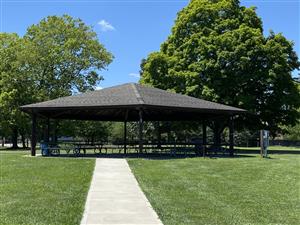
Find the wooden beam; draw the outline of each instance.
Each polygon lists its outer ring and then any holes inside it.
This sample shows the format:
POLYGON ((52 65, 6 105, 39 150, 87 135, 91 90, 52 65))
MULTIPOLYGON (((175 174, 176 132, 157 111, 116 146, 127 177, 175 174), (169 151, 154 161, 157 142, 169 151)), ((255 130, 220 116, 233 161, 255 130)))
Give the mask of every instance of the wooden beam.
POLYGON ((233 156, 234 154, 234 120, 233 116, 231 116, 229 122, 229 146, 230 144, 229 148, 230 156, 233 156))
POLYGON ((32 113, 32 127, 31 142, 31 156, 35 156, 36 154, 36 131, 37 121, 37 117, 35 113, 32 113))
POLYGON ((126 110, 125 114, 124 125, 124 154, 126 154, 127 150, 127 123, 129 110, 126 110))
POLYGON ((203 152, 203 157, 205 157, 206 153, 207 137, 207 128, 206 121, 203 121, 202 124, 202 136, 203 152))
POLYGON ((124 124, 124 154, 126 154, 127 150, 127 122, 125 119, 124 124))
POLYGON ((142 112, 143 111, 139 110, 139 153, 141 154, 143 151, 143 121, 142 112))
POLYGON ((260 130, 260 154, 262 158, 263 156, 264 145, 263 141, 264 137, 263 139, 263 130, 260 130))
POLYGON ((160 121, 155 121, 155 125, 157 136, 157 148, 161 149, 161 132, 160 121))
POLYGON ((49 143, 50 133, 50 119, 48 116, 47 120, 46 135, 45 142, 49 143))
POLYGON ((54 119, 53 128, 52 129, 53 133, 53 137, 52 138, 51 143, 55 143, 56 145, 57 141, 57 135, 58 127, 57 129, 58 125, 58 122, 60 122, 56 119, 54 119))

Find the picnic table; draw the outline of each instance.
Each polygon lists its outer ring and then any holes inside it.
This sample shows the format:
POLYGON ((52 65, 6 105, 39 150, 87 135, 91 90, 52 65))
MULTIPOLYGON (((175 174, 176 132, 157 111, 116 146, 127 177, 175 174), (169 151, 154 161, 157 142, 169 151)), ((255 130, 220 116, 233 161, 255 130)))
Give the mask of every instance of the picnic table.
POLYGON ((47 148, 49 149, 49 154, 55 156, 56 155, 60 155, 60 147, 58 146, 55 146, 47 148))
POLYGON ((107 153, 107 149, 102 143, 100 144, 75 144, 74 146, 73 153, 76 155, 80 155, 82 150, 84 155, 85 155, 87 150, 94 150, 94 153, 97 154, 102 154, 102 150, 105 150, 106 155, 107 153))
MULTIPOLYGON (((225 154, 228 152, 227 143, 224 143, 220 146, 216 146, 212 144, 208 144, 204 145, 200 142, 160 142, 160 143, 151 141, 153 142, 143 142, 143 153, 147 154, 150 153, 158 153, 170 154, 171 156, 192 154, 201 155, 212 154, 212 153, 216 154, 217 152, 225 154)), ((63 149, 68 155, 72 153, 76 156, 82 155, 86 155, 88 150, 92 150, 96 154, 107 154, 109 149, 110 154, 116 151, 120 154, 124 151, 124 143, 121 142, 117 143, 105 144, 100 142, 98 143, 70 142, 69 143, 51 144, 46 143, 42 144, 41 143, 42 155, 48 155, 55 156, 59 155, 63 149)), ((127 149, 131 152, 139 153, 139 145, 136 141, 126 143, 127 149)))
POLYGON ((83 151, 83 154, 86 154, 86 151, 90 149, 94 150, 94 153, 97 154, 101 154, 103 149, 104 151, 105 149, 105 153, 107 153, 107 148, 103 147, 103 144, 96 144, 96 145, 81 143, 74 143, 72 144, 68 143, 54 144, 46 143, 42 143, 41 146, 41 151, 43 156, 56 156, 60 155, 61 151, 64 150, 68 155, 72 152, 73 154, 77 156, 81 154, 83 151))

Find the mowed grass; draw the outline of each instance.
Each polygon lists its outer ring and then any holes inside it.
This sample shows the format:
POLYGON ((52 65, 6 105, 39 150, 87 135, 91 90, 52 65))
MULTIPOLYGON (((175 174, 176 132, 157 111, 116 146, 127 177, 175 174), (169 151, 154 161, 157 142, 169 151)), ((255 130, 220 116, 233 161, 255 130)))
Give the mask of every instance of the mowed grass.
POLYGON ((271 155, 271 159, 262 159, 257 155, 253 155, 248 157, 230 158, 196 158, 161 160, 133 159, 128 160, 130 166, 143 190, 154 208, 165 225, 174 225, 178 224, 183 225, 193 224, 220 225, 280 225, 300 225, 300 155, 271 155))
POLYGON ((0 175, 1 179, 0 186, 0 225, 10 224, 8 225, 21 224, 31 225, 40 224, 52 224, 69 225, 79 224, 83 213, 87 193, 90 183, 95 161, 94 159, 60 158, 28 157, 28 153, 23 152, 21 153, 0 153, 0 175))

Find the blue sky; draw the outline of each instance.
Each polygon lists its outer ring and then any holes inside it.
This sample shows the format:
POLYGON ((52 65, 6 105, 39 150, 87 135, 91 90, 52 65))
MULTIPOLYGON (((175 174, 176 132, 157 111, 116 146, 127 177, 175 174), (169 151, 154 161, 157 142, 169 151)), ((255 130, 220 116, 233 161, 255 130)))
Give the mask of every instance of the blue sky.
MULTIPOLYGON (((189 1, 185 0, 114 0, 107 1, 101 0, 51 0, 0 0, 1 4, 1 32, 15 32, 22 36, 26 31, 26 28, 32 24, 36 24, 43 18, 49 15, 57 15, 68 14, 74 17, 79 17, 87 24, 93 26, 98 35, 100 41, 115 57, 114 61, 109 66, 106 71, 101 72, 105 80, 100 83, 101 87, 107 87, 127 82, 137 82, 141 59, 146 57, 150 52, 159 50, 160 44, 167 38, 174 23, 177 12, 187 5, 189 1)), ((281 32, 290 40, 295 41, 295 49, 300 57, 300 0, 242 0, 241 4, 247 6, 256 6, 258 15, 263 19, 265 35, 271 29, 277 33, 281 32)))

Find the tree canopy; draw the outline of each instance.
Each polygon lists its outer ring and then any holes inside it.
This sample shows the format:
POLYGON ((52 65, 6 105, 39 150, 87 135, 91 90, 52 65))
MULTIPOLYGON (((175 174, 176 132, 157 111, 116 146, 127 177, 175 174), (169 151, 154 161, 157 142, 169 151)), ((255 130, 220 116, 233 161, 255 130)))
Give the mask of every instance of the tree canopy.
POLYGON ((105 68, 112 60, 112 56, 99 41, 96 34, 90 27, 86 25, 79 19, 74 19, 69 16, 65 15, 61 17, 55 16, 50 16, 42 20, 39 24, 30 26, 25 34, 24 39, 28 41, 27 49, 28 57, 28 62, 30 66, 30 72, 36 81, 43 100, 47 97, 51 99, 72 94, 74 92, 82 92, 94 88, 99 81, 103 79, 99 72, 100 70, 105 68))
POLYGON ((291 72, 300 67, 297 55, 293 49, 293 42, 287 40, 283 35, 270 32, 268 36, 264 37, 262 21, 257 15, 254 7, 247 8, 240 5, 239 0, 192 0, 189 5, 179 12, 171 33, 165 42, 161 44, 160 51, 151 53, 141 64, 141 83, 189 95, 200 98, 243 108, 248 110, 258 116, 250 119, 243 118, 243 123, 255 129, 262 128, 270 129, 274 133, 280 130, 280 125, 295 124, 299 115, 297 109, 300 105, 300 95, 291 76, 291 72))
MULTIPOLYGON (((1 47, 0 56, 1 60, 0 65, 0 69, 1 73, 0 78, 0 127, 3 133, 7 135, 11 135, 13 139, 17 139, 18 132, 24 135, 25 130, 28 130, 28 120, 26 115, 19 110, 20 106, 34 101, 34 90, 32 81, 28 74, 23 72, 26 65, 26 58, 23 54, 25 50, 25 41, 16 34, 0 33, 0 49, 1 47)), ((17 148, 16 143, 14 143, 14 147, 17 148)))
POLYGON ((0 79, 0 130, 8 130, 13 134, 14 144, 16 148, 16 139, 18 135, 22 130, 28 131, 29 124, 25 115, 20 111, 19 106, 39 101, 43 101, 76 93, 94 89, 97 84, 103 79, 100 73, 112 61, 113 57, 98 40, 96 33, 79 19, 74 19, 69 16, 66 15, 62 16, 50 16, 42 20, 38 24, 30 26, 24 36, 20 37, 16 34, 0 33, 0 68, 1 72, 0 79))

